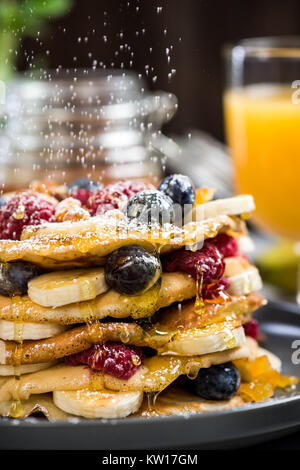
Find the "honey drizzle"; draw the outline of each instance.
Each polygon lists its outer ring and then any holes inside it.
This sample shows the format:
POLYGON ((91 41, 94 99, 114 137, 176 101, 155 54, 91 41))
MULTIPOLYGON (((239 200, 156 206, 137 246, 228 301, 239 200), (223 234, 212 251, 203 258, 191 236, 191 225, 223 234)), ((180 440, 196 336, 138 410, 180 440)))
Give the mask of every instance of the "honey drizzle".
POLYGON ((197 274, 196 285, 196 297, 194 307, 194 311, 199 315, 203 314, 204 313, 205 305, 202 294, 203 284, 203 272, 202 274, 200 270, 197 274))
POLYGON ((13 360, 14 373, 15 387, 14 396, 12 400, 9 415, 14 418, 20 418, 23 414, 23 410, 22 403, 20 399, 21 360, 22 356, 23 334, 24 325, 23 321, 24 315, 24 305, 22 297, 16 295, 12 300, 11 306, 17 319, 14 322, 14 340, 16 343, 13 360))
POLYGON ((145 417, 158 416, 155 406, 157 398, 160 393, 161 392, 148 392, 147 394, 146 392, 147 406, 145 411, 143 411, 143 416, 145 417))

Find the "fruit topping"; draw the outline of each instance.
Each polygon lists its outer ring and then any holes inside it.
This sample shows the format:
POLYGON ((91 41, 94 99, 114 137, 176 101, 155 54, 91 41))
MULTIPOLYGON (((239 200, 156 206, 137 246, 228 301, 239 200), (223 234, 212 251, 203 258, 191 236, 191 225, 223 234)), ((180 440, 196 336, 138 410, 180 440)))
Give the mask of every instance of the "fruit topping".
POLYGON ((208 285, 204 285, 202 291, 202 295, 204 299, 208 300, 212 300, 216 299, 221 300, 222 298, 227 301, 228 295, 224 292, 229 288, 230 284, 227 278, 221 278, 220 280, 214 283, 208 285))
POLYGON ((93 181, 87 178, 78 178, 78 179, 69 184, 68 187, 69 192, 72 192, 73 190, 80 189, 86 189, 92 192, 95 192, 103 186, 101 183, 93 181))
POLYGON ((183 249, 166 256, 164 260, 164 271, 171 272, 179 271, 189 273, 196 281, 201 275, 203 284, 210 284, 222 277, 224 270, 224 265, 223 258, 216 246, 206 243, 201 249, 196 251, 191 251, 183 249))
POLYGON ((127 180, 129 181, 120 181, 113 183, 109 184, 106 188, 111 194, 118 194, 126 196, 129 199, 136 194, 137 194, 147 189, 154 189, 151 184, 146 185, 140 182, 133 181, 127 180))
POLYGON ((57 204, 55 211, 56 220, 59 222, 63 221, 66 214, 70 211, 81 207, 81 204, 79 200, 72 197, 68 197, 57 204))
POLYGON ((120 182, 113 183, 98 191, 90 198, 87 205, 89 209, 92 216, 96 215, 100 215, 105 213, 110 210, 115 209, 123 209, 126 205, 129 199, 136 194, 144 190, 145 190, 146 186, 141 183, 130 181, 118 181, 120 182))
POLYGON ((210 201, 213 199, 214 195, 214 194, 216 190, 212 188, 203 187, 195 190, 195 204, 196 206, 210 201))
POLYGON ((74 222, 82 220, 86 220, 90 218, 90 215, 88 211, 81 207, 77 207, 77 208, 69 210, 65 215, 63 219, 63 221, 69 221, 74 222))
POLYGON ((237 256, 239 253, 239 248, 236 239, 224 233, 220 233, 214 238, 209 240, 209 242, 215 244, 218 249, 224 258, 229 257, 237 256))
POLYGON ((142 247, 137 245, 127 245, 115 251, 108 256, 105 267, 105 278, 108 285, 120 293, 132 295, 142 293, 150 289, 161 278, 161 266, 159 257, 154 254, 151 254, 142 247))
POLYGON ((81 207, 81 203, 79 200, 72 197, 68 197, 57 204, 55 212, 57 222, 68 221, 73 221, 73 222, 81 220, 87 220, 90 216, 89 212, 85 209, 81 207))
POLYGON ((253 362, 247 359, 242 359, 234 361, 234 363, 239 370, 242 378, 242 383, 239 390, 239 394, 245 401, 250 402, 254 401, 256 402, 268 400, 273 395, 274 391, 277 387, 284 388, 294 386, 298 383, 298 378, 291 376, 284 376, 279 372, 271 367, 270 361, 266 355, 257 357, 253 362))
POLYGON ((169 196, 173 201, 175 203, 179 204, 183 208, 185 204, 193 206, 195 202, 195 189, 191 179, 187 176, 180 174, 174 174, 165 178, 161 183, 158 188, 158 190, 169 196))
POLYGON ((223 364, 215 365, 208 368, 202 368, 200 369, 196 378, 191 380, 187 378, 187 387, 196 395, 207 400, 227 400, 234 396, 239 388, 241 380, 240 374, 237 368, 231 362, 223 364))
POLYGON ((117 195, 111 194, 106 188, 100 190, 91 197, 88 201, 87 205, 89 209, 92 216, 104 214, 106 212, 110 210, 116 209, 120 209, 126 204, 127 200, 126 196, 122 195, 117 195))
POLYGON ((245 333, 245 335, 251 337, 256 340, 257 340, 258 337, 260 332, 258 323, 256 319, 251 319, 250 321, 243 325, 245 333))
POLYGON ((77 188, 68 193, 71 197, 76 199, 84 206, 86 206, 90 197, 94 194, 95 193, 93 193, 87 189, 83 188, 77 188))
POLYGON ((81 364, 87 364, 92 370, 103 371, 115 377, 127 380, 135 374, 142 362, 142 352, 140 348, 112 342, 106 342, 108 343, 98 344, 87 350, 69 356, 65 359, 69 365, 75 366, 81 364))
POLYGON ((95 182, 87 178, 80 178, 68 185, 68 192, 70 196, 80 201, 82 205, 86 205, 89 198, 101 188, 104 186, 101 183, 95 182))
POLYGON ((6 202, 0 209, 0 239, 6 239, 19 240, 24 227, 32 225, 38 225, 47 222, 56 222, 55 213, 55 205, 38 194, 27 192, 20 192, 22 193, 17 193, 6 202))
POLYGON ((127 205, 127 215, 129 219, 136 219, 138 223, 145 224, 149 224, 158 223, 162 224, 169 223, 174 223, 175 217, 175 213, 172 199, 168 196, 157 190, 146 190, 137 194, 130 199, 127 205))
POLYGON ((0 294, 11 297, 13 296, 25 294, 27 293, 28 283, 30 280, 39 275, 37 267, 30 263, 18 261, 19 262, 5 263, 0 263, 0 294))

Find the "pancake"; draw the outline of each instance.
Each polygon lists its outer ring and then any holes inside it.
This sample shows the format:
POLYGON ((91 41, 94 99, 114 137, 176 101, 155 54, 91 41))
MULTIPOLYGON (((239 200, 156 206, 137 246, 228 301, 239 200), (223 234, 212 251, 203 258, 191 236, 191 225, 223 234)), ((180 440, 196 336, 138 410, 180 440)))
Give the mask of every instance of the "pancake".
POLYGON ((140 410, 132 416, 137 416, 148 417, 152 416, 181 415, 193 414, 201 412, 212 412, 236 408, 236 407, 241 406, 245 403, 241 397, 237 395, 227 400, 221 401, 209 401, 192 394, 180 387, 173 386, 169 387, 161 393, 158 396, 155 401, 155 405, 149 409, 149 400, 145 398, 140 410))
POLYGON ((155 316, 156 323, 163 327, 167 327, 171 329, 181 329, 202 328, 207 325, 222 321, 229 315, 234 315, 241 320, 242 324, 246 322, 251 318, 253 312, 266 303, 266 300, 259 294, 254 292, 246 296, 231 296, 230 301, 223 303, 206 303, 204 308, 200 315, 195 312, 194 305, 194 300, 188 300, 163 310, 155 316))
MULTIPOLYGON (((140 410, 131 416, 134 417, 140 416, 144 417, 162 415, 174 415, 191 414, 201 412, 210 412, 231 409, 242 405, 245 403, 240 396, 236 396, 228 400, 218 402, 205 400, 190 394, 186 391, 171 386, 170 388, 160 394, 156 400, 154 409, 149 409, 149 402, 146 395, 140 410)), ((65 421, 69 419, 74 419, 74 415, 64 412, 53 403, 52 393, 47 394, 33 395, 27 400, 22 400, 22 409, 19 418, 26 418, 35 413, 41 413, 50 421, 65 421)), ((10 417, 11 401, 2 401, 0 404, 0 416, 10 417)))
POLYGON ((196 375, 200 368, 207 368, 212 365, 224 363, 243 358, 254 359, 257 352, 257 343, 252 338, 247 338, 245 345, 239 348, 200 356, 189 357, 157 356, 146 358, 134 376, 127 380, 123 380, 102 372, 94 372, 86 366, 72 366, 64 364, 60 364, 51 368, 21 377, 17 389, 14 378, 5 381, 0 389, 0 401, 8 401, 15 398, 27 400, 33 394, 46 393, 57 390, 67 391, 72 390, 82 390, 90 387, 93 391, 106 389, 118 391, 133 391, 156 392, 163 390, 181 375, 196 375))
POLYGON ((163 311, 157 314, 150 329, 145 330, 136 323, 116 322, 85 324, 51 337, 32 341, 26 340, 20 345, 14 341, 6 341, 0 340, 0 364, 13 365, 16 357, 20 364, 30 364, 47 362, 89 349, 93 345, 108 341, 112 341, 139 346, 147 346, 157 350, 161 353, 169 352, 172 342, 182 339, 219 334, 224 330, 228 332, 229 342, 231 330, 239 327, 250 318, 252 313, 263 303, 263 298, 259 295, 254 293, 247 296, 232 297, 226 304, 206 304, 203 314, 199 315, 194 312, 194 301, 189 301, 163 311), (204 322, 203 318, 209 318, 208 323, 204 322), (214 322, 210 321, 214 316, 214 322))
POLYGON ((102 216, 93 217, 85 221, 54 223, 28 227, 24 230, 20 241, 8 240, 0 240, 0 261, 6 262, 20 260, 31 262, 45 269, 65 269, 104 264, 107 255, 124 245, 137 244, 150 248, 154 246, 161 254, 187 246, 193 246, 202 243, 205 239, 214 237, 220 232, 246 233, 245 222, 237 218, 223 215, 217 217, 199 222, 191 222, 181 228, 168 224, 164 226, 159 226, 156 231, 148 227, 125 223, 121 221, 116 224, 116 220, 112 217, 102 216))
MULTIPOLYGON (((24 296, 16 301, 8 297, 0 296, 0 319, 10 321, 16 321, 22 318, 24 322, 45 323, 54 323, 62 325, 68 325, 90 321, 100 320, 108 316, 120 319, 128 317, 137 318, 152 316, 155 312, 176 302, 180 302, 194 297, 196 293, 196 283, 189 275, 182 273, 163 273, 160 291, 151 290, 142 295, 132 296, 126 296, 111 290, 89 301, 77 303, 55 308, 42 307, 30 300, 28 296, 24 296)), ((243 313, 248 313, 243 304, 247 304, 250 313, 260 306, 265 304, 265 300, 258 294, 253 293, 247 296, 231 297, 231 302, 224 304, 208 304, 200 317, 202 325, 217 321, 225 315, 232 312, 232 308, 237 314, 239 310, 243 313)), ((176 310, 172 310, 170 314, 164 313, 165 320, 160 316, 162 323, 168 321, 168 315, 173 316, 176 310)))
MULTIPOLYGON (((52 394, 48 393, 50 394, 34 395, 27 400, 22 401, 22 407, 20 411, 19 418, 22 419, 26 418, 35 413, 42 413, 48 420, 53 421, 64 421, 73 416, 67 413, 66 413, 57 407, 53 402, 52 394)), ((10 417, 11 407, 11 401, 0 401, 0 416, 10 417)))
MULTIPOLYGON (((172 385, 163 391, 156 397, 155 402, 149 406, 149 399, 145 395, 143 403, 139 411, 131 417, 146 417, 162 415, 182 415, 193 414, 201 412, 212 412, 235 408, 243 405, 246 403, 240 395, 236 395, 228 400, 220 401, 209 401, 201 398, 176 385, 172 385)), ((74 418, 74 416, 64 412, 53 403, 52 394, 48 393, 46 394, 34 394, 26 400, 22 400, 22 408, 20 418, 25 418, 37 412, 42 413, 45 417, 51 421, 65 420, 74 418)), ((256 354, 258 356, 264 354, 271 360, 272 367, 279 371, 278 364, 281 362, 279 358, 265 349, 258 348, 256 354)), ((0 401, 0 416, 9 416, 11 408, 11 401, 0 401)), ((7 379, 0 378, 0 386, 7 382, 7 379)))
POLYGON ((115 318, 125 318, 130 316, 134 318, 139 318, 151 316, 162 307, 166 307, 177 301, 181 301, 194 297, 196 293, 196 286, 195 282, 189 275, 181 273, 164 273, 162 277, 162 282, 160 290, 155 287, 143 294, 134 296, 128 296, 120 294, 114 290, 110 290, 92 300, 54 308, 43 307, 31 301, 28 296, 24 296, 16 301, 12 298, 0 296, 0 319, 11 321, 17 320, 21 318, 25 321, 40 323, 55 323, 63 325, 67 325, 89 321, 102 319, 108 316, 115 318))

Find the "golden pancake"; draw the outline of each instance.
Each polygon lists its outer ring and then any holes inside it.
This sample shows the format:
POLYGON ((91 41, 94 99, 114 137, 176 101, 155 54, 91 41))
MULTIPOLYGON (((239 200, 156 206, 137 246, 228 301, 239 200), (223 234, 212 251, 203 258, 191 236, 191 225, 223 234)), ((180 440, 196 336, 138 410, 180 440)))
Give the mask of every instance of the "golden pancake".
MULTIPOLYGON (((52 394, 43 394, 41 395, 34 395, 27 400, 22 401, 22 405, 20 413, 18 417, 23 419, 35 413, 42 413, 48 420, 52 421, 56 421, 65 420, 73 416, 66 413, 54 405, 53 401, 52 394)), ((0 416, 10 417, 11 408, 11 401, 0 401, 0 416)))
POLYGON ((152 328, 144 331, 142 327, 134 323, 119 322, 101 323, 97 322, 90 324, 82 325, 52 337, 38 340, 26 340, 20 345, 14 341, 6 341, 0 340, 0 364, 13 365, 16 357, 19 364, 31 364, 47 362, 67 356, 88 349, 93 345, 108 341, 115 341, 138 346, 148 346, 157 350, 161 353, 169 350, 169 344, 182 338, 206 336, 219 334, 222 330, 230 331, 241 326, 243 322, 248 321, 253 311, 261 305, 263 298, 257 294, 253 293, 248 296, 233 297, 224 304, 206 304, 203 314, 199 315, 194 312, 194 301, 189 301, 163 311, 155 317, 152 328), (214 314, 217 320, 204 323, 203 318, 211 319, 214 314))
POLYGON ((191 222, 180 228, 170 225, 160 226, 155 230, 151 230, 147 227, 124 223, 120 220, 116 228, 116 221, 113 217, 97 216, 85 221, 44 224, 39 226, 31 226, 24 230, 20 241, 6 240, 0 240, 0 260, 5 262, 20 260, 31 262, 44 268, 53 270, 104 264, 107 255, 124 245, 139 244, 148 247, 155 247, 161 254, 184 247, 197 244, 208 238, 215 237, 220 231, 242 233, 246 231, 245 224, 241 219, 221 215, 217 217, 199 222, 191 222))
POLYGON ((226 351, 191 357, 157 356, 145 359, 136 373, 127 381, 102 372, 94 372, 86 366, 73 366, 62 364, 35 373, 22 376, 16 389, 15 379, 11 378, 4 382, 0 389, 0 401, 8 401, 12 399, 27 399, 33 394, 46 393, 57 390, 67 391, 72 390, 80 390, 88 388, 95 390, 101 390, 106 389, 118 391, 133 391, 156 392, 163 390, 181 375, 196 375, 200 368, 207 368, 213 365, 244 358, 255 358, 257 351, 257 342, 248 337, 244 346, 226 351))
POLYGON ((229 315, 234 315, 241 320, 242 324, 246 322, 251 318, 251 314, 260 307, 266 304, 266 300, 259 294, 254 292, 246 296, 231 296, 230 300, 224 303, 206 303, 204 308, 200 315, 195 312, 194 305, 195 304, 194 300, 189 300, 173 306, 158 313, 155 318, 157 324, 171 329, 181 329, 183 330, 195 328, 202 328, 205 326, 222 321, 229 315))
POLYGON ((55 323, 63 325, 67 325, 102 319, 108 316, 115 318, 125 318, 130 316, 134 318, 139 318, 151 316, 159 309, 170 305, 175 302, 180 301, 194 297, 196 293, 196 286, 195 282, 189 275, 181 273, 164 273, 162 276, 162 282, 161 287, 158 285, 140 295, 130 296, 120 294, 112 289, 92 300, 66 305, 61 307, 53 308, 43 307, 31 301, 28 296, 24 296, 15 300, 12 298, 0 296, 0 319, 11 321, 17 320, 21 318, 25 321, 40 323, 55 323))

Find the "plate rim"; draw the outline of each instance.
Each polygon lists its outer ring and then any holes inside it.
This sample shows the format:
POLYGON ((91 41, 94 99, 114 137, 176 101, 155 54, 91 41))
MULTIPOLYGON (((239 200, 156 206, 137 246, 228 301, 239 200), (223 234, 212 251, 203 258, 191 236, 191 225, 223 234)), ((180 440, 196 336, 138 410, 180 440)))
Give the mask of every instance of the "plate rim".
MULTIPOLYGON (((261 409, 271 408, 276 408, 286 404, 290 404, 299 401, 300 407, 300 390, 296 390, 293 395, 277 397, 273 397, 264 402, 248 403, 229 409, 204 412, 206 411, 166 416, 162 415, 153 417, 133 417, 110 419, 105 419, 101 418, 95 419, 86 419, 75 416, 67 420, 50 421, 31 416, 23 420, 16 419, 16 418, 0 417, 0 427, 23 427, 32 426, 45 428, 77 426, 79 425, 88 426, 109 425, 113 426, 120 425, 124 426, 127 425, 146 424, 150 422, 154 424, 161 421, 169 422, 180 420, 191 420, 195 421, 201 419, 206 419, 211 420, 219 416, 238 414, 248 414, 252 412, 257 412, 261 409)), ((300 423, 300 413, 299 415, 299 425, 300 423)))

